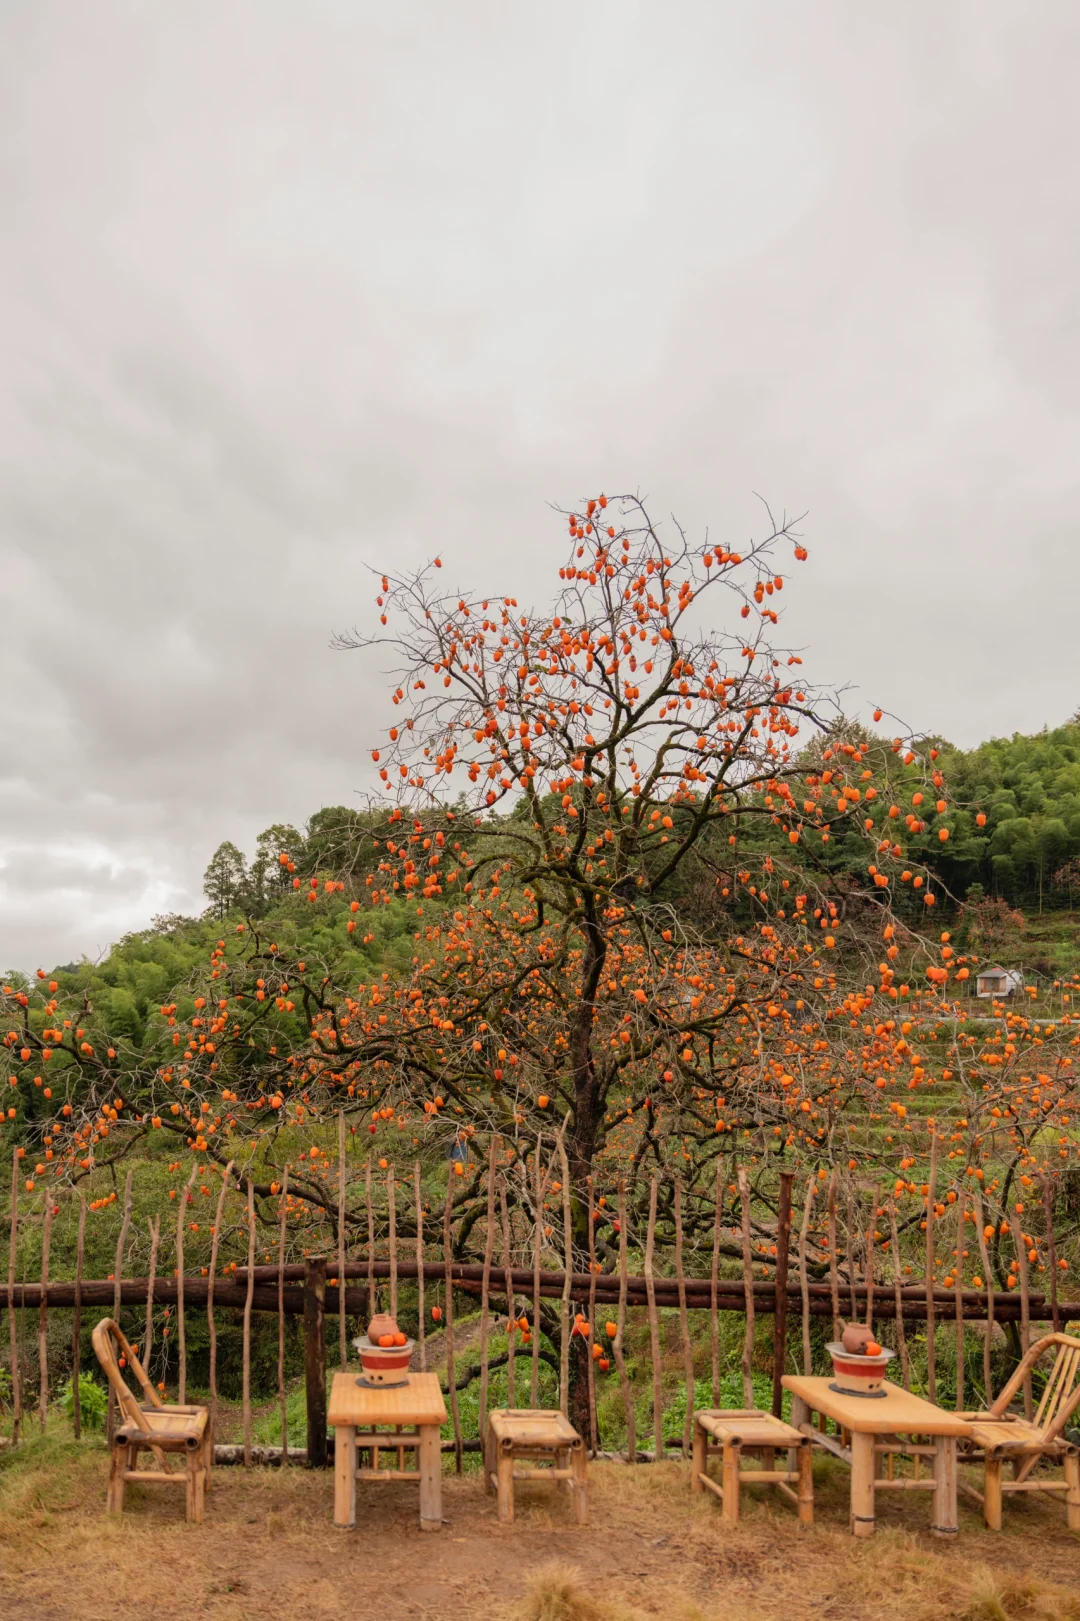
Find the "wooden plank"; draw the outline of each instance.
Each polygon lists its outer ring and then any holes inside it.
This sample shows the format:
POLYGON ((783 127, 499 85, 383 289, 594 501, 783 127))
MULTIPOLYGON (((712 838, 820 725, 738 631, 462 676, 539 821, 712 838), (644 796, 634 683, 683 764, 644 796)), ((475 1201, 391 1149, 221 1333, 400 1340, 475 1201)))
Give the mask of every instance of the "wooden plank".
POLYGON ((254 1183, 249 1172, 247 1184, 248 1265, 250 1275, 247 1283, 243 1317, 242 1352, 242 1398, 244 1467, 251 1468, 251 1440, 252 1418, 250 1381, 251 1369, 251 1332, 252 1304, 254 1287, 255 1223, 254 1183))
POLYGON ((358 1429, 371 1430, 380 1426, 434 1426, 440 1429, 447 1421, 446 1401, 436 1373, 410 1373, 406 1385, 376 1388, 361 1387, 354 1372, 334 1373, 331 1387, 328 1420, 331 1426, 350 1425, 358 1429))
POLYGON ((658 1194, 657 1181, 654 1176, 650 1181, 649 1211, 643 1269, 646 1282, 647 1303, 652 1367, 654 1459, 659 1461, 664 1455, 661 1350, 653 1264, 658 1194))
POLYGON ((971 1439, 972 1424, 955 1413, 948 1412, 887 1381, 883 1384, 884 1398, 872 1401, 834 1391, 830 1388, 834 1380, 827 1376, 812 1377, 785 1375, 784 1387, 816 1411, 825 1414, 850 1431, 871 1434, 911 1433, 933 1435, 950 1435, 971 1439))
MULTIPOLYGON (((327 1437, 325 1317, 326 1266, 325 1257, 308 1260, 304 1294, 305 1374, 308 1446, 308 1463, 311 1468, 326 1468, 328 1454, 327 1437)), ((335 1378, 352 1378, 350 1374, 338 1374, 335 1378)))

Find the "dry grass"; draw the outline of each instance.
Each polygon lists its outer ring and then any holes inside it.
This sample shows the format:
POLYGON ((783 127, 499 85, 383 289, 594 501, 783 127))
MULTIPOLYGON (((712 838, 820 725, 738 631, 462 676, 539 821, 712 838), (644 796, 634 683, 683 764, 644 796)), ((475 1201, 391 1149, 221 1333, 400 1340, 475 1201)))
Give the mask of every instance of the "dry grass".
POLYGON ((829 1458, 817 1463, 815 1526, 801 1531, 788 1507, 762 1494, 746 1494, 743 1522, 725 1530, 712 1497, 691 1495, 680 1463, 631 1469, 617 1463, 591 1467, 592 1525, 576 1527, 564 1498, 540 1487, 519 1489, 517 1522, 504 1527, 476 1477, 444 1480, 444 1529, 438 1537, 419 1533, 414 1487, 360 1487, 358 1530, 342 1534, 331 1526, 332 1479, 302 1470, 218 1470, 204 1527, 184 1525, 181 1494, 164 1488, 131 1490, 129 1511, 119 1520, 104 1516, 106 1457, 100 1445, 75 1446, 59 1431, 0 1458, 0 1613, 43 1621, 111 1621, 116 1614, 167 1611, 171 1621, 263 1621, 270 1611, 297 1621, 327 1621, 361 1607, 389 1621, 459 1612, 482 1621, 755 1621, 1080 1621, 1079 1539, 1068 1535, 1060 1507, 1030 1495, 1006 1508, 1006 1532, 991 1536, 968 1507, 961 1509, 961 1536, 950 1546, 931 1541, 926 1531, 930 1503, 914 1495, 884 1499, 876 1538, 855 1542, 846 1531, 846 1472, 829 1458))

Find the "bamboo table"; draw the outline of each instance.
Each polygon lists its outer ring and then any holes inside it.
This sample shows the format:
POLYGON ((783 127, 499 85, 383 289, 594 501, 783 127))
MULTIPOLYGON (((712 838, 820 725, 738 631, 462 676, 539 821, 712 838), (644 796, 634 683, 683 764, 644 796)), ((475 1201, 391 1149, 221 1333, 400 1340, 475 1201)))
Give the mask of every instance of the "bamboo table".
POLYGON ((947 1538, 957 1532, 957 1438, 970 1438, 972 1426, 955 1413, 950 1413, 886 1381, 882 1387, 886 1395, 880 1399, 841 1394, 832 1388, 831 1378, 785 1375, 782 1383, 792 1396, 791 1425, 819 1445, 851 1465, 850 1527, 855 1536, 871 1536, 875 1529, 875 1497, 878 1490, 928 1490, 934 1492, 931 1534, 947 1538), (850 1444, 810 1424, 812 1410, 834 1421, 850 1438, 850 1444), (899 1454, 913 1457, 914 1471, 912 1477, 892 1478, 892 1458, 899 1454), (932 1459, 933 1474, 924 1480, 919 1474, 921 1458, 932 1459), (877 1476, 877 1458, 888 1457, 889 1476, 877 1476), (928 1438, 929 1444, 900 1440, 904 1436, 928 1438))
POLYGON ((342 1371, 334 1374, 327 1422, 335 1428, 335 1492, 334 1525, 346 1529, 356 1525, 356 1480, 410 1481, 419 1483, 421 1530, 436 1531, 441 1528, 441 1428, 448 1418, 437 1374, 411 1372, 406 1385, 378 1388, 359 1386, 355 1373, 342 1371), (380 1451, 397 1453, 397 1468, 379 1468, 380 1451), (404 1449, 413 1449, 417 1454, 417 1467, 404 1468, 404 1449), (371 1452, 371 1467, 357 1468, 358 1451, 371 1452))

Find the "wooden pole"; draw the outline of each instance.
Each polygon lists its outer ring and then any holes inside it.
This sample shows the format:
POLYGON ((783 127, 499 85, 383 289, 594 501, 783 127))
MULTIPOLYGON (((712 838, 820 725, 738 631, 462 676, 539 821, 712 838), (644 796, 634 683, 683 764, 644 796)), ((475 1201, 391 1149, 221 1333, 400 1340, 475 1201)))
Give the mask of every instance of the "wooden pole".
POLYGON ((374 1281, 375 1237, 374 1216, 371 1192, 371 1166, 369 1157, 365 1166, 365 1192, 368 1238, 368 1309, 369 1317, 377 1312, 374 1281))
POLYGON ((421 1164, 417 1160, 414 1164, 414 1195, 416 1218, 416 1252, 418 1295, 418 1328, 420 1371, 426 1371, 425 1282, 423 1267, 424 1242, 423 1237, 423 1204, 421 1186, 421 1164))
POLYGON ((177 1325, 179 1356, 179 1376, 178 1389, 180 1406, 186 1404, 186 1350, 184 1284, 184 1226, 188 1199, 198 1168, 197 1162, 192 1168, 188 1183, 180 1195, 177 1225, 176 1251, 177 1259, 177 1325))
POLYGON ((777 1417, 781 1416, 783 1395, 782 1379, 786 1361, 789 1258, 791 1235, 792 1203, 791 1193, 794 1172, 782 1171, 780 1175, 777 1238, 777 1262, 775 1276, 775 1306, 773 1332, 773 1374, 772 1413, 777 1417))
POLYGON ((324 1256, 307 1261, 304 1288, 305 1373, 307 1424, 307 1454, 309 1468, 326 1468, 328 1455, 327 1434, 325 1316, 326 1262, 324 1256))
POLYGON ((849 1311, 852 1321, 857 1317, 857 1306, 855 1276, 854 1232, 856 1224, 852 1189, 849 1182, 845 1189, 846 1231, 845 1242, 849 1296, 849 1311))
POLYGON ((481 1295, 480 1351, 481 1357, 480 1387, 478 1409, 478 1434, 483 1444, 486 1433, 486 1423, 489 1377, 489 1308, 490 1276, 494 1241, 497 1138, 493 1133, 489 1146, 487 1176, 487 1199, 485 1241, 481 1295))
MULTIPOLYGON (((596 1261, 595 1256, 594 1187, 593 1179, 590 1174, 587 1179, 588 1215, 588 1248, 590 1280, 588 1310, 590 1334, 594 1341, 598 1341, 596 1318, 596 1261)), ((595 1357, 590 1343, 587 1361, 587 1384, 590 1424, 590 1447, 594 1456, 598 1449, 598 1426, 595 1389, 595 1357)))
MULTIPOLYGON (((1015 1215, 1010 1215, 1009 1222, 1017 1257, 1020 1279, 1021 1315, 1020 1334, 1022 1358, 1030 1347, 1030 1302, 1027 1252, 1019 1222, 1015 1215)), ((1029 1373, 1024 1380, 1023 1387, 1025 1419, 1031 1423, 1033 1410, 1032 1387, 1029 1373)))
MULTIPOLYGON (((121 1313, 120 1308, 124 1253, 131 1215, 133 1168, 129 1168, 126 1174, 121 1224, 116 1251, 113 1276, 114 1280, 113 1317, 119 1328, 121 1313)), ((116 1405, 114 1392, 110 1383, 108 1396, 107 1419, 107 1441, 111 1448, 116 1424, 116 1405)))
POLYGON ((682 1203, 683 1187, 681 1178, 676 1178, 674 1185, 675 1261, 679 1304, 680 1332, 684 1366, 684 1376, 686 1387, 686 1407, 683 1432, 683 1459, 690 1457, 695 1401, 695 1388, 692 1347, 689 1330, 683 1244, 684 1240, 682 1203))
MULTIPOLYGON (((284 1275, 287 1229, 288 1166, 284 1170, 281 1190, 279 1216, 278 1297, 278 1351, 277 1372, 278 1396, 281 1426, 281 1460, 283 1468, 288 1466, 288 1419, 285 1380, 285 1338, 284 1275)), ((339 1275, 339 1286, 342 1291, 342 1300, 339 1309, 343 1315, 345 1279, 339 1275)))
MULTIPOLYGON (((225 1169, 217 1202, 208 1271, 207 1312, 209 1339, 210 1426, 212 1435, 216 1435, 218 1404, 217 1371, 217 1341, 216 1320, 214 1312, 214 1295, 224 1207, 229 1180, 235 1161, 230 1159, 225 1169)), ((157 1228, 153 1234, 152 1257, 156 1262, 157 1228)), ((148 1295, 147 1316, 151 1322, 152 1303, 148 1295)))
POLYGON ((654 1176, 650 1181, 650 1202, 643 1270, 645 1275, 652 1367, 654 1461, 660 1461, 664 1456, 661 1348, 653 1266, 658 1193, 657 1181, 654 1176))
POLYGON ((153 1312, 154 1288, 156 1280, 157 1258, 160 1236, 160 1217, 155 1217, 148 1221, 148 1231, 150 1239, 150 1249, 148 1267, 147 1296, 144 1320, 143 1353, 142 1359, 144 1368, 149 1372, 150 1362, 153 1340, 153 1312))
POLYGON ((539 1395, 540 1304, 541 1250, 544 1190, 542 1170, 541 1136, 538 1134, 534 1172, 535 1224, 534 1233, 531 1368, 531 1404, 534 1409, 538 1407, 539 1395))
POLYGON ((45 1197, 45 1211, 42 1241, 41 1268, 42 1295, 39 1311, 38 1343, 39 1359, 39 1420, 41 1428, 45 1428, 48 1406, 48 1349, 47 1342, 48 1312, 46 1295, 49 1273, 49 1261, 53 1212, 52 1194, 46 1188, 45 1197))
POLYGON ((720 1375, 718 1309, 717 1305, 723 1192, 723 1159, 718 1155, 716 1167, 713 1239, 710 1278, 710 1310, 712 1401, 714 1409, 720 1407, 720 1375))
POLYGON ((250 1382, 251 1364, 251 1324, 254 1287, 255 1245, 255 1220, 254 1183, 249 1173, 247 1180, 248 1269, 243 1317, 242 1360, 242 1399, 244 1454, 244 1468, 251 1468, 251 1432, 252 1422, 250 1382))
POLYGON ((812 1354, 810 1330, 809 1286, 807 1246, 809 1226, 817 1178, 812 1170, 808 1180, 800 1226, 799 1245, 799 1260, 801 1307, 801 1326, 804 1376, 809 1377, 812 1373, 812 1354))
POLYGON ((936 1326, 933 1295, 934 1289, 934 1236, 938 1147, 937 1132, 933 1129, 931 1141, 931 1150, 927 1205, 924 1281, 926 1300, 927 1388, 928 1398, 933 1404, 936 1400, 936 1357, 935 1334, 936 1326))
POLYGON ((865 1241, 865 1323, 868 1328, 873 1328, 874 1308, 874 1225, 876 1217, 874 1200, 872 1194, 865 1241))
POLYGON ((81 1364, 81 1315, 85 1241, 86 1207, 85 1192, 79 1191, 79 1212, 77 1238, 75 1286, 72 1333, 72 1387, 73 1433, 76 1440, 81 1439, 81 1411, 80 1388, 81 1364))
POLYGON ((965 1405, 964 1389, 965 1385, 965 1337, 963 1311, 963 1257, 965 1214, 964 1207, 964 1191, 962 1186, 957 1190, 956 1249, 954 1280, 954 1313, 956 1344, 956 1393, 955 1408, 957 1412, 963 1412, 965 1405))
POLYGON ((392 1162, 387 1169, 388 1227, 389 1261, 390 1271, 389 1276, 390 1314, 396 1323, 398 1305, 397 1250, 395 1183, 395 1172, 392 1162))
POLYGON ((612 1342, 624 1405, 627 1437, 627 1462, 633 1466, 637 1460, 635 1409, 631 1386, 623 1352, 623 1338, 626 1316, 628 1278, 627 1255, 627 1230, 625 1184, 620 1180, 618 1194, 619 1222, 619 1293, 616 1336, 612 1342))
MULTIPOLYGON (((560 1163, 564 1237, 564 1276, 560 1310, 560 1409, 564 1416, 569 1414, 570 1322, 570 1298, 573 1256, 572 1214, 569 1181, 569 1169, 564 1140, 565 1129, 570 1117, 568 1114, 557 1139, 557 1144, 560 1163)), ((590 1320, 588 1347, 590 1368, 592 1363, 591 1348, 592 1325, 590 1320)))
POLYGON ((8 1294, 8 1307, 13 1413, 12 1442, 18 1444, 21 1419, 21 1385, 18 1346, 18 1331, 14 1301, 14 1292, 17 1250, 18 1214, 19 1152, 15 1150, 12 1158, 11 1209, 9 1240, 8 1294))
POLYGON ((503 1239, 504 1281, 507 1302, 508 1344, 507 1376, 508 1380, 508 1407, 512 1409, 515 1405, 515 1370, 516 1308, 512 1277, 512 1253, 510 1224, 508 1215, 507 1196, 505 1177, 499 1176, 499 1188, 503 1239))
POLYGON ((827 1212, 827 1229, 829 1256, 829 1276, 832 1305, 833 1327, 833 1341, 838 1343, 842 1334, 842 1325, 839 1306, 839 1282, 838 1277, 836 1209, 837 1199, 837 1171, 834 1166, 829 1177, 827 1212))
POLYGON ((979 1252, 984 1274, 987 1313, 983 1360, 984 1382, 984 1405, 988 1408, 993 1404, 992 1359, 992 1346, 995 1306, 995 1295, 989 1253, 984 1225, 984 1211, 980 1189, 976 1185, 973 1196, 979 1252))
POLYGON ((1055 1333, 1060 1331, 1060 1318, 1058 1298, 1058 1263, 1053 1216, 1051 1184, 1049 1176, 1044 1175, 1042 1179, 1042 1200, 1044 1206, 1048 1259, 1050 1267, 1050 1284, 1052 1327, 1055 1333))
POLYGON ((751 1220, 749 1183, 745 1168, 739 1167, 736 1175, 741 1205, 742 1254, 746 1321, 742 1357, 742 1368, 744 1404, 749 1411, 755 1406, 752 1373, 752 1358, 755 1322, 754 1314, 753 1275, 751 1239, 751 1220))
POLYGON ((462 1472, 462 1441, 454 1362, 452 1243, 451 1225, 453 1188, 453 1170, 448 1166, 447 1183, 443 1227, 445 1274, 445 1303, 447 1378, 454 1438, 456 1472, 459 1476, 462 1472))
POLYGON ((895 1317, 898 1349, 900 1357, 903 1383, 905 1389, 910 1389, 910 1368, 908 1350, 902 1310, 901 1259, 895 1196, 890 1201, 890 1226, 891 1246, 893 1258, 895 1317))
POLYGON ((346 1252, 345 1229, 346 1149, 346 1124, 343 1110, 338 1110, 338 1170, 339 1190, 337 1222, 338 1277, 339 1299, 338 1324, 339 1330, 339 1362, 343 1371, 347 1366, 347 1328, 344 1304, 346 1252))

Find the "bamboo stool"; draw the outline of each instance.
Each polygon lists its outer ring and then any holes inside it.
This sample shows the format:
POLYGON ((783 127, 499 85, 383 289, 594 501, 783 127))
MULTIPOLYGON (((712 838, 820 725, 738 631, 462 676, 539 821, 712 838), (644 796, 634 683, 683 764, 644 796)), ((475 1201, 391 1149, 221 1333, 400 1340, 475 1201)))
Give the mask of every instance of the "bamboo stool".
POLYGON ((577 1523, 584 1524, 588 1521, 587 1456, 583 1440, 564 1415, 559 1411, 516 1409, 492 1411, 488 1417, 485 1445, 485 1483, 487 1490, 497 1492, 499 1521, 514 1521, 514 1481, 551 1480, 571 1493, 577 1523), (546 1468, 517 1468, 518 1460, 548 1459, 551 1465, 546 1468))
POLYGON ((799 1522, 807 1525, 813 1522, 812 1448, 810 1438, 769 1413, 753 1410, 703 1410, 694 1413, 691 1485, 696 1492, 708 1488, 722 1500, 724 1521, 737 1524, 740 1516, 740 1492, 742 1484, 753 1483, 774 1486, 797 1506, 799 1522), (763 1469, 741 1470, 742 1452, 762 1453, 763 1469), (722 1461, 721 1483, 716 1482, 707 1474, 708 1458, 720 1454, 722 1461), (778 1470, 773 1466, 777 1449, 788 1451, 788 1469, 778 1470))
POLYGON ((94 1352, 115 1394, 123 1420, 115 1430, 107 1495, 107 1512, 122 1513, 125 1483, 161 1483, 185 1487, 186 1520, 200 1524, 204 1517, 204 1497, 210 1481, 213 1447, 208 1407, 195 1405, 163 1405, 127 1340, 113 1318, 99 1321, 91 1334, 94 1352), (134 1373, 148 1401, 140 1405, 126 1383, 117 1362, 116 1345, 134 1373), (158 1468, 138 1470, 138 1454, 143 1448, 152 1452, 158 1468), (182 1454, 185 1463, 180 1471, 169 1468, 168 1454, 182 1454))

